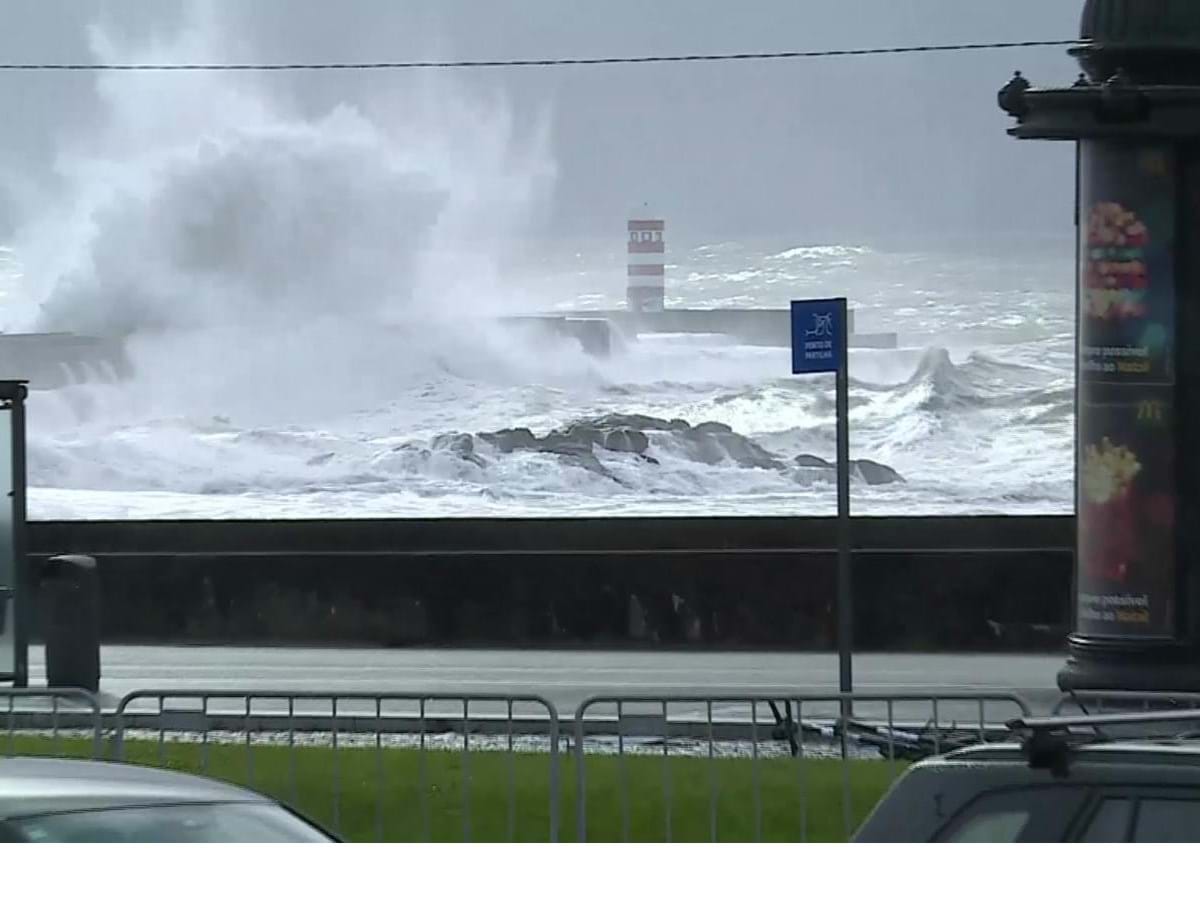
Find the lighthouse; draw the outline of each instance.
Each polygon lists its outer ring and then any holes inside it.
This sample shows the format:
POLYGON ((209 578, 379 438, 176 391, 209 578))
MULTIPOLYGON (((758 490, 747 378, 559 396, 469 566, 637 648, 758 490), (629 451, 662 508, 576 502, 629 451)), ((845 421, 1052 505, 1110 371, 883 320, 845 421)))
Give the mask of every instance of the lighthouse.
POLYGON ((628 239, 628 273, 627 306, 633 313, 663 312, 665 304, 665 262, 664 221, 660 219, 630 219, 627 223, 628 239))

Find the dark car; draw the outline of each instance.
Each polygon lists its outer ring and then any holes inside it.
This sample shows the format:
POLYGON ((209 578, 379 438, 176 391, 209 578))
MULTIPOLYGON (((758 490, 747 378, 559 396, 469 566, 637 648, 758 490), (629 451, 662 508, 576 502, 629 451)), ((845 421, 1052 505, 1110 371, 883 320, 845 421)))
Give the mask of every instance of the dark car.
POLYGON ((1010 727, 1022 740, 1000 744, 982 744, 918 763, 906 772, 887 793, 853 838, 862 842, 1200 842, 1200 748, 1185 735, 1163 735, 1164 728, 1177 733, 1179 725, 1194 730, 1200 723, 1200 715, 1194 712, 1100 716, 1015 721, 1010 727))
POLYGON ((331 842, 337 839, 267 797, 218 781, 169 771, 114 763, 55 759, 14 758, 0 760, 0 842, 111 843, 115 842, 166 843, 331 842))

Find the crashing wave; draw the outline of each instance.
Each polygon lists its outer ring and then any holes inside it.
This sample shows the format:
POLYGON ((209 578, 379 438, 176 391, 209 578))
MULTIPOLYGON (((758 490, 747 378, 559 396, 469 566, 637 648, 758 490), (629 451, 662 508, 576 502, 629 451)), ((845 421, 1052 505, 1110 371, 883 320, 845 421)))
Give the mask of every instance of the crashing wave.
POLYGON ((873 387, 877 391, 891 391, 906 411, 939 415, 954 412, 978 412, 991 409, 1007 409, 1022 410, 1032 407, 1057 406, 1072 399, 1073 390, 1070 384, 1045 384, 1045 376, 1029 367, 999 361, 978 353, 972 353, 964 363, 955 364, 946 348, 935 347, 925 351, 913 375, 902 384, 894 388, 873 387))
POLYGON ((859 256, 868 252, 867 248, 855 246, 830 245, 832 246, 804 246, 792 248, 773 255, 770 259, 783 260, 805 259, 814 260, 859 256))

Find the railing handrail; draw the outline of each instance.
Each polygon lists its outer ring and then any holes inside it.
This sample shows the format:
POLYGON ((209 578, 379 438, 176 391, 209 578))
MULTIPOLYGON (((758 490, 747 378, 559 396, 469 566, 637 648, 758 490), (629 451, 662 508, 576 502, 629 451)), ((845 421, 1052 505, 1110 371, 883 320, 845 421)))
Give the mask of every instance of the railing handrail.
MULTIPOLYGON (((913 692, 809 692, 799 691, 676 692, 646 693, 613 693, 597 694, 587 697, 577 706, 574 718, 576 789, 577 840, 585 843, 587 832, 585 737, 584 728, 588 711, 599 704, 617 704, 619 721, 621 706, 625 704, 660 704, 666 721, 669 703, 705 703, 710 724, 713 703, 749 703, 754 717, 759 703, 797 704, 799 709, 804 704, 837 704, 840 711, 836 719, 845 721, 855 703, 889 703, 889 710, 893 704, 911 702, 932 703, 935 714, 939 703, 971 702, 978 703, 982 714, 984 704, 1011 703, 1025 716, 1031 716, 1031 709, 1024 698, 1013 692, 979 691, 913 692)), ((844 804, 848 801, 849 783, 845 782, 842 789, 847 793, 843 807, 844 814, 849 816, 844 804)))
MULTIPOLYGON (((199 710, 171 710, 176 714, 183 712, 208 716, 229 713, 210 713, 207 706, 210 700, 245 700, 245 714, 249 717, 252 701, 287 700, 290 711, 298 701, 327 701, 331 703, 330 718, 334 725, 343 717, 337 711, 338 701, 375 703, 377 721, 382 719, 381 704, 391 702, 415 702, 420 704, 419 716, 425 720, 425 703, 461 703, 463 707, 461 719, 465 724, 470 721, 469 704, 474 703, 501 703, 507 705, 511 721, 513 704, 523 703, 541 706, 546 710, 549 727, 549 842, 558 842, 561 799, 560 778, 560 722, 557 709, 548 698, 534 693, 509 694, 480 692, 364 691, 305 691, 205 689, 140 689, 123 696, 115 711, 115 751, 120 759, 123 755, 126 720, 130 705, 140 700, 158 700, 158 715, 160 719, 166 712, 164 702, 168 700, 201 700, 204 706, 199 710)), ((346 714, 345 718, 362 717, 362 712, 346 714)), ((469 730, 464 729, 464 751, 469 730)))
POLYGON ((588 708, 599 703, 660 703, 665 701, 670 703, 691 702, 696 703, 715 702, 777 702, 801 700, 805 703, 831 703, 844 701, 883 702, 891 701, 902 702, 940 701, 959 702, 982 700, 993 702, 1012 701, 1027 715, 1031 711, 1027 701, 1020 694, 1010 691, 1000 691, 864 692, 746 691, 729 692, 717 691, 694 693, 665 691, 658 693, 599 693, 587 696, 576 708, 575 719, 588 708))
POLYGON ((0 699, 8 698, 8 706, 5 712, 11 722, 16 712, 14 701, 20 699, 54 701, 51 714, 57 716, 60 712, 58 701, 67 701, 78 703, 88 708, 83 714, 88 715, 91 720, 91 725, 93 748, 93 758, 98 759, 103 756, 103 747, 102 710, 99 696, 83 688, 66 687, 62 688, 14 687, 0 687, 0 699))
POLYGON ((514 694, 475 692, 355 691, 313 691, 208 689, 139 689, 123 696, 116 709, 118 715, 131 703, 137 700, 167 697, 177 699, 222 699, 366 701, 382 700, 387 701, 480 702, 508 702, 533 703, 545 705, 558 717, 556 709, 545 696, 532 693, 514 694))
POLYGON ((1024 717, 1011 720, 1006 725, 1014 731, 1047 731, 1064 729, 1144 724, 1163 724, 1179 722, 1200 722, 1200 709, 1173 709, 1143 712, 1105 713, 1073 715, 1056 715, 1041 717, 1024 717))

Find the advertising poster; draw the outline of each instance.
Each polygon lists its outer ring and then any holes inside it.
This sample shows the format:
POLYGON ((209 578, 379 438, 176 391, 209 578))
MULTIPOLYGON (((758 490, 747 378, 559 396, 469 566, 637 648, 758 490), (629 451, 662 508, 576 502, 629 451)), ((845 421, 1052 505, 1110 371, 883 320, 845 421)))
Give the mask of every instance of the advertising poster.
POLYGON ((1107 145, 1087 141, 1081 146, 1080 273, 1080 380, 1120 384, 1166 384, 1174 381, 1175 251, 1175 200, 1176 164, 1174 153, 1166 148, 1107 145))
POLYGON ((1088 636, 1174 637, 1175 529, 1175 470, 1171 390, 1143 389, 1144 397, 1128 401, 1084 402, 1080 406, 1079 517, 1079 548, 1077 632, 1088 636))

